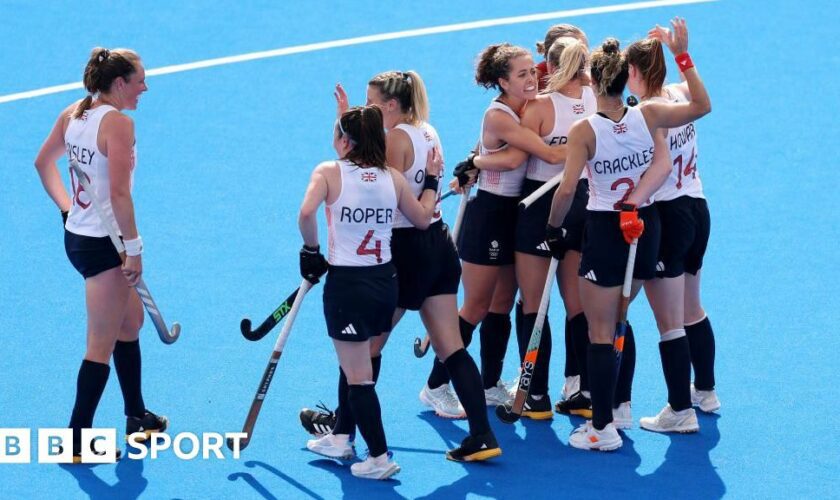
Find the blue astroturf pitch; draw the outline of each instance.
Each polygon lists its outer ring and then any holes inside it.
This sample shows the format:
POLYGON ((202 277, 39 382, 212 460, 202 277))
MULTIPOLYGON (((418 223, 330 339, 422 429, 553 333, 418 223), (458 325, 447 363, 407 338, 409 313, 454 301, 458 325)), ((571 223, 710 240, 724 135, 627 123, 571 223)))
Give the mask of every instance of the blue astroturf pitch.
MULTIPOLYGON (((416 69, 427 81, 433 116, 451 167, 475 142, 483 109, 494 94, 472 83, 473 59, 487 44, 506 41, 532 48, 554 22, 571 22, 585 29, 593 46, 611 35, 626 45, 677 14, 689 20, 691 54, 712 96, 713 112, 698 123, 699 167, 712 215, 712 236, 703 271, 703 301, 717 334, 717 389, 723 405, 719 415, 701 415, 699 434, 667 436, 640 431, 637 418, 657 413, 666 402, 655 325, 643 296, 630 307, 639 350, 633 400, 634 425, 620 450, 611 454, 586 453, 568 447, 568 434, 581 422, 556 415, 550 422, 524 421, 508 427, 489 416, 505 454, 492 462, 463 465, 445 461, 443 453, 463 438, 467 423, 437 419, 416 399, 432 362, 412 356, 412 340, 423 332, 416 313, 405 316, 386 347, 378 389, 388 441, 404 471, 388 482, 353 479, 347 466, 309 454, 297 415, 300 407, 335 403, 336 358, 324 330, 320 285, 305 299, 267 397, 251 443, 239 458, 179 460, 170 449, 156 459, 124 460, 117 465, 77 466, 38 464, 34 443, 31 464, 0 464, 1 498, 494 498, 621 497, 696 498, 839 498, 840 459, 837 417, 838 296, 837 219, 840 48, 835 1, 790 2, 738 0, 630 3, 623 0, 391 2, 85 2, 0 0, 0 111, 2 158, 0 196, 0 428, 50 428, 68 424, 85 332, 83 282, 65 259, 58 212, 44 193, 32 162, 60 110, 84 94, 78 88, 32 95, 26 92, 78 81, 92 46, 136 48, 150 73, 135 119, 138 155, 135 195, 138 225, 145 241, 144 276, 168 320, 183 324, 182 339, 168 347, 159 342, 149 321, 142 332, 145 401, 151 409, 171 417, 171 434, 239 431, 280 327, 260 343, 245 342, 237 328, 243 315, 260 322, 298 283, 296 213, 312 167, 332 157, 333 84, 343 82, 353 103, 363 102, 366 81, 387 69, 416 69), (251 60, 154 72, 159 68, 284 48, 251 60)), ((113 375, 96 415, 95 426, 123 429, 122 398, 113 375)), ((562 386, 562 341, 555 340, 550 392, 555 399, 562 386)), ((516 347, 510 347, 503 377, 510 380, 516 372, 516 347)), ((549 311, 555 326, 564 316, 556 295, 549 311)), ((444 218, 453 221, 458 201, 446 201, 444 218)), ((58 165, 67 181, 66 161, 58 165)))

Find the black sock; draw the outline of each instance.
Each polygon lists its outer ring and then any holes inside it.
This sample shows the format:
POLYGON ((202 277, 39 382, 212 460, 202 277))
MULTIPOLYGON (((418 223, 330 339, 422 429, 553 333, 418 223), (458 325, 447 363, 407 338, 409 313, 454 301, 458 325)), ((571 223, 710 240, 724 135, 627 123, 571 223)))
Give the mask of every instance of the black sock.
POLYGON ((681 411, 691 407, 690 390, 690 377, 691 373, 690 354, 687 337, 684 335, 678 338, 659 343, 663 371, 668 391, 668 401, 673 411, 681 411))
POLYGON ((592 404, 592 422, 595 429, 600 430, 613 421, 612 408, 612 403, 614 399, 616 372, 615 356, 612 344, 593 344, 588 347, 589 384, 592 404))
POLYGON ((569 320, 569 328, 571 331, 574 353, 580 376, 580 391, 589 391, 588 349, 590 344, 588 329, 588 323, 583 311, 569 320))
POLYGON ((335 411, 337 419, 333 434, 350 434, 355 430, 356 424, 355 418, 348 400, 349 394, 349 387, 346 376, 343 369, 339 368, 340 372, 338 387, 338 406, 335 411))
POLYGON ((454 389, 467 415, 471 435, 477 435, 484 434, 490 431, 481 377, 473 359, 465 349, 460 349, 448 357, 444 363, 450 374, 454 389))
MULTIPOLYGON (((544 323, 539 345, 539 350, 530 385, 529 394, 534 395, 544 395, 548 393, 548 383, 549 369, 552 346, 550 328, 548 322, 548 317, 546 316, 544 323)), ((532 313, 523 315, 519 335, 526 338, 524 342, 526 350, 537 318, 537 313, 532 313)), ((524 361, 525 353, 520 346, 520 362, 524 361)))
MULTIPOLYGON (((428 378, 427 384, 430 389, 435 389, 445 384, 449 383, 450 379, 449 373, 443 363, 435 356, 432 369, 428 378)), ((459 317, 459 332, 465 349, 470 345, 476 326, 471 324, 459 317)))
POLYGON ((580 375, 580 374, 574 351, 574 346, 572 338, 572 330, 570 326, 570 319, 567 317, 565 321, 564 334, 565 356, 564 373, 564 377, 570 377, 580 375))
POLYGON ((81 429, 93 427, 94 414, 106 386, 110 370, 110 365, 87 360, 83 360, 78 373, 75 402, 68 427, 73 430, 74 453, 79 452, 81 448, 81 429))
POLYGON ((624 344, 620 367, 617 378, 614 400, 614 408, 618 408, 620 404, 631 401, 632 384, 634 375, 636 360, 636 349, 633 330, 628 322, 624 340, 624 344))
POLYGON ((348 397, 349 403, 356 418, 360 433, 368 446, 370 456, 377 457, 387 452, 388 449, 381 417, 381 407, 373 384, 365 385, 350 385, 348 397))
POLYGON ((714 363, 715 365, 715 342, 713 329, 707 316, 702 321, 685 327, 686 334, 688 338, 692 364, 694 369, 694 385, 697 390, 712 390, 715 386, 714 363))
POLYGON ((480 352, 482 381, 484 389, 495 387, 502 374, 504 359, 511 331, 511 322, 508 314, 489 312, 482 322, 479 330, 481 347, 480 352))
POLYGON ((146 411, 141 388, 141 354, 139 340, 129 342, 117 341, 113 353, 113 359, 115 368, 124 400, 124 412, 126 416, 142 418, 146 411))

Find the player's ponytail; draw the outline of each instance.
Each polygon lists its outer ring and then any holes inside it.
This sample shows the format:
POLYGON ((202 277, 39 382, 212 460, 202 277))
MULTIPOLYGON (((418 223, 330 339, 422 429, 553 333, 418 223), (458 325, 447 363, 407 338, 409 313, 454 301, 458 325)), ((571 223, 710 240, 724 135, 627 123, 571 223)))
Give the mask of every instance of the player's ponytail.
POLYGON ((120 77, 126 80, 135 72, 140 61, 138 54, 130 49, 115 49, 111 50, 97 46, 92 51, 83 73, 83 84, 88 94, 78 105, 74 111, 72 117, 78 119, 91 107, 95 95, 104 92, 109 92, 115 79, 120 77))
POLYGON ((386 101, 393 99, 399 103, 401 112, 408 114, 409 123, 416 126, 429 120, 429 104, 425 86, 423 81, 417 72, 410 70, 405 72, 397 71, 389 71, 377 74, 368 82, 369 86, 375 87, 386 101))
POLYGON ((559 91, 568 83, 578 78, 586 78, 586 68, 588 53, 586 46, 577 39, 569 37, 561 37, 556 40, 549 49, 546 59, 555 68, 554 72, 549 79, 546 90, 555 92, 559 91))
POLYGON ((385 135, 381 110, 375 106, 351 107, 341 115, 337 125, 339 136, 346 135, 351 143, 352 148, 343 158, 360 166, 371 166, 386 169, 385 142, 385 135))
POLYGON ((646 87, 645 95, 640 97, 645 98, 660 96, 666 75, 666 64, 662 45, 659 40, 649 38, 637 41, 626 48, 625 55, 628 65, 632 65, 640 71, 646 87))
POLYGON ((591 77, 597 94, 603 96, 621 96, 626 85, 629 75, 627 61, 619 49, 620 43, 614 38, 607 38, 598 49, 593 52, 591 58, 591 77))

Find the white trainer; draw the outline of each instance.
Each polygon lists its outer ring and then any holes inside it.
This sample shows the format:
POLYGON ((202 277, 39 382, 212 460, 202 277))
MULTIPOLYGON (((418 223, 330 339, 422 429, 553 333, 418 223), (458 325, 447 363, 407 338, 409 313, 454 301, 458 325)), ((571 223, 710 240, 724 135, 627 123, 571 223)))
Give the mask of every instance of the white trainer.
POLYGON ((565 381, 561 395, 561 400, 568 400, 569 398, 580 390, 580 378, 579 374, 574 376, 566 377, 565 381))
POLYGON ((571 435, 568 443, 575 448, 586 450, 609 451, 615 450, 623 445, 623 441, 617 431, 613 423, 608 424, 604 429, 599 431, 593 427, 591 420, 587 420, 586 423, 580 425, 571 435))
POLYGON ((629 401, 620 404, 618 408, 613 408, 613 424, 618 429, 631 429, 633 424, 631 412, 631 404, 629 401))
POLYGON ((355 453, 349 442, 349 435, 343 435, 327 434, 319 438, 308 440, 306 445, 308 449, 314 453, 331 458, 340 459, 349 459, 353 457, 355 453))
POLYGON ((420 401, 425 405, 432 408, 437 415, 444 418, 457 419, 466 418, 466 412, 449 384, 445 384, 435 389, 431 389, 425 384, 419 395, 420 401))
POLYGON ((352 475, 360 478, 380 480, 385 480, 398 473, 401 469, 399 465, 393 460, 391 452, 387 452, 377 457, 368 456, 364 461, 352 464, 350 468, 352 475))
POLYGON ((691 386, 691 397, 692 405, 699 407, 701 411, 708 413, 715 412, 720 409, 721 405, 714 389, 707 391, 697 390, 693 384, 691 386))
POLYGON ((640 420, 640 426, 644 429, 655 432, 668 433, 672 432, 685 433, 691 433, 699 431, 699 426, 695 411, 691 408, 677 412, 672 409, 668 403, 656 417, 642 417, 640 420))
MULTIPOLYGON (((496 406, 511 403, 513 399, 507 386, 500 380, 497 382, 496 386, 484 390, 486 403, 487 406, 496 406)), ((517 390, 514 385, 513 391, 517 390)))

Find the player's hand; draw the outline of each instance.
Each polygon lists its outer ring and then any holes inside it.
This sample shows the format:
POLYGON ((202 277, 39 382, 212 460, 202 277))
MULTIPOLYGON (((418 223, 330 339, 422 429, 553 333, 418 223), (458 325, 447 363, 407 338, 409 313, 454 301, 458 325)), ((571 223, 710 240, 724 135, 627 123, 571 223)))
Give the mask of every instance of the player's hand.
POLYGON ((672 30, 665 28, 658 25, 649 31, 648 36, 651 38, 657 39, 669 48, 670 52, 675 56, 684 53, 688 51, 688 35, 687 26, 685 20, 677 17, 671 21, 672 30))
POLYGON ((635 205, 626 203, 621 205, 620 220, 620 228, 623 234, 624 239, 628 244, 632 244, 634 240, 637 240, 644 233, 644 221, 638 217, 638 213, 635 205))
POLYGON ((317 284, 322 276, 328 271, 329 266, 325 258, 321 252, 319 246, 311 247, 304 245, 300 251, 300 270, 301 276, 312 284, 317 284))
POLYGON ((125 260, 122 266, 121 270, 129 285, 134 287, 139 281, 142 274, 142 259, 140 254, 135 256, 126 256, 125 260))
POLYGON ((453 175, 457 178, 458 184, 461 188, 471 185, 475 182, 477 171, 474 161, 475 157, 475 153, 470 153, 467 158, 456 165, 453 171, 453 175))
POLYGON ((349 102, 347 94, 340 82, 335 85, 334 95, 336 102, 337 118, 340 118, 344 112, 346 112, 349 108, 349 102))
POLYGON ((552 255, 552 257, 558 260, 562 260, 568 248, 565 238, 566 234, 566 230, 561 227, 554 227, 549 224, 546 228, 546 242, 552 255))

